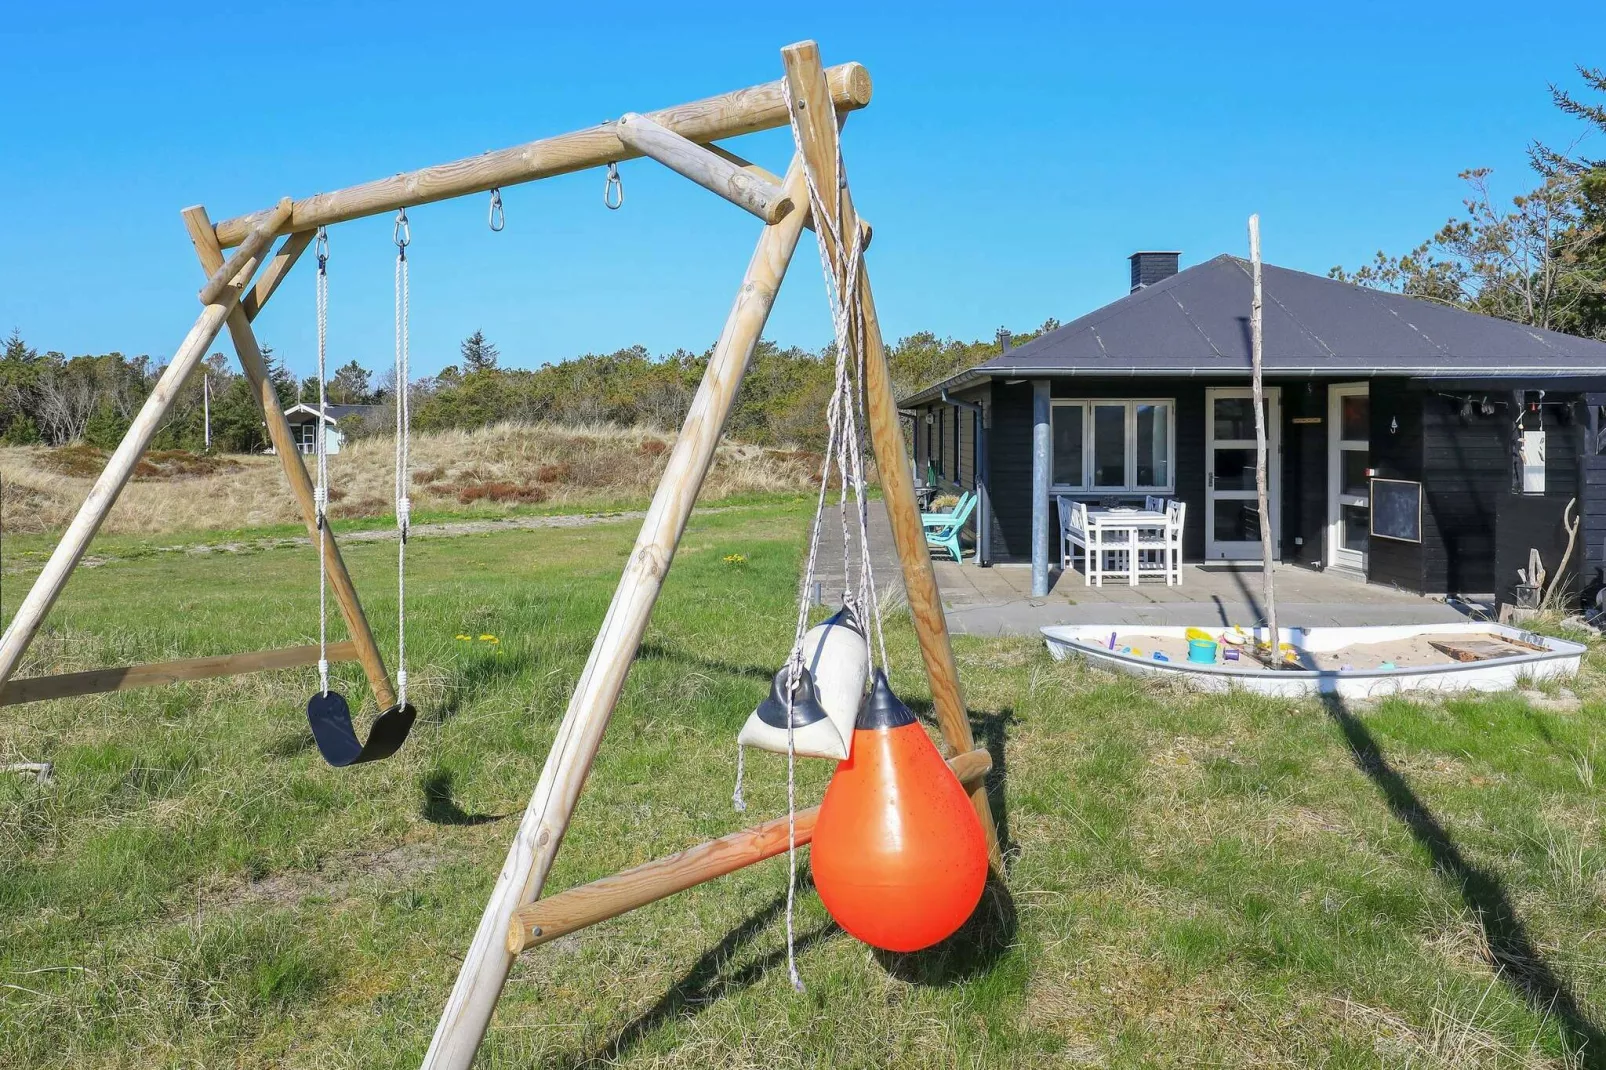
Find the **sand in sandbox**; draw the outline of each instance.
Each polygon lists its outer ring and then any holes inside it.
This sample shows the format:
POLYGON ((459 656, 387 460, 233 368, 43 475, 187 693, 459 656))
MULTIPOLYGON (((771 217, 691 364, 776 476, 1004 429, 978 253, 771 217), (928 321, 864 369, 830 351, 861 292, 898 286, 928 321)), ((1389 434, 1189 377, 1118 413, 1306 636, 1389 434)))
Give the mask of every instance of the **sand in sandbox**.
MULTIPOLYGON (((1496 642, 1513 657, 1534 653, 1529 649, 1508 643, 1502 637, 1487 633, 1458 633, 1419 634, 1408 638, 1368 643, 1359 643, 1331 651, 1296 651, 1299 667, 1311 671, 1378 671, 1389 661, 1393 668, 1406 669, 1465 664, 1433 647, 1433 641, 1451 643, 1496 642)), ((1182 637, 1132 635, 1118 639, 1114 652, 1119 653, 1130 646, 1129 656, 1151 661, 1156 651, 1165 654, 1170 663, 1187 663, 1188 640, 1182 637)), ((1237 661, 1223 661, 1223 653, 1230 645, 1221 643, 1214 664, 1235 672, 1263 671, 1267 668, 1244 649, 1237 661)))

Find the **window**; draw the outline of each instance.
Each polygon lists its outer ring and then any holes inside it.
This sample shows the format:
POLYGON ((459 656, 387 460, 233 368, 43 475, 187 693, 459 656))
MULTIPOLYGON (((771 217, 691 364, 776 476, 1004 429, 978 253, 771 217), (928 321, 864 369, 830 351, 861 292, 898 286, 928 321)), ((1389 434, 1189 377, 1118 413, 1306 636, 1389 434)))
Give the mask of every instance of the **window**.
POLYGON ((1051 481, 1056 491, 1171 492, 1174 488, 1174 404, 1170 399, 1057 400, 1053 401, 1051 481))
POLYGON ((938 408, 936 421, 937 435, 937 445, 936 458, 937 474, 943 478, 947 477, 945 436, 946 428, 946 407, 938 408))
POLYGON ((1052 406, 1052 482, 1055 486, 1077 488, 1084 486, 1084 406, 1067 404, 1052 406))

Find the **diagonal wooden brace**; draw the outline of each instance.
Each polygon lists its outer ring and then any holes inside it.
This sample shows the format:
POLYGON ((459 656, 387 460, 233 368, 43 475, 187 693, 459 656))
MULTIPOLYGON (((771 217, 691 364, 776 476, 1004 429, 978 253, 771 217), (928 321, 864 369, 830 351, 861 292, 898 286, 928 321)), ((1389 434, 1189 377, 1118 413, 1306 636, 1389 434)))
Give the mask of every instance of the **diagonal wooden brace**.
MULTIPOLYGON (((253 254, 244 261, 205 307, 175 353, 56 546, 0 639, 0 685, 9 679, 134 470, 182 388, 204 356, 260 265, 260 255, 253 254)), ((256 249, 264 249, 271 235, 289 219, 289 203, 282 204, 262 218, 246 240, 256 249)))
MULTIPOLYGON (((616 916, 786 852, 789 842, 787 817, 782 817, 562 892, 517 909, 509 926, 507 948, 514 954, 616 916)), ((968 785, 981 781, 993 767, 990 753, 983 748, 955 756, 947 762, 961 782, 968 785)), ((799 848, 811 843, 820 807, 816 806, 793 814, 792 837, 799 848)))
MULTIPOLYGON (((946 743, 956 754, 973 750, 974 741, 913 488, 912 478, 867 272, 862 267, 857 296, 863 316, 866 411, 888 516, 901 564, 907 596, 931 690, 936 718, 946 743)), ((852 234, 859 223, 841 165, 838 116, 825 83, 817 46, 811 40, 782 49, 790 102, 802 153, 824 201, 822 213, 836 218, 815 220, 826 243, 834 245, 839 235, 852 234)), ((983 829, 993 867, 1002 873, 1002 857, 984 783, 971 786, 971 799, 983 829)))
MULTIPOLYGON (((384 710, 396 704, 396 693, 331 530, 319 540, 317 507, 312 483, 268 373, 268 367, 250 323, 311 241, 311 232, 289 235, 248 298, 252 300, 249 311, 243 302, 231 310, 226 321, 237 355, 264 417, 268 433, 284 473, 299 504, 314 546, 322 545, 329 581, 379 709, 384 710)), ((204 207, 194 206, 181 213, 203 269, 215 273, 225 258, 204 207)))
MULTIPOLYGON (((506 947, 508 926, 515 909, 538 898, 636 654, 740 385, 797 244, 806 212, 796 211, 764 229, 640 531, 528 805, 423 1063, 426 1070, 467 1070, 481 1042, 514 959, 506 947)), ((805 192, 796 161, 782 186, 795 205, 805 192)))

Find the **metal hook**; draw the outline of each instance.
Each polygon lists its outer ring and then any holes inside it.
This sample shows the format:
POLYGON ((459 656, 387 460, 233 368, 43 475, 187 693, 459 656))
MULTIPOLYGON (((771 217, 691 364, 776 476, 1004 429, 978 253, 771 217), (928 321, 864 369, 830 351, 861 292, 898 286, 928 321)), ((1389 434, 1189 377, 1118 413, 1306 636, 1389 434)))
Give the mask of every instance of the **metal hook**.
POLYGON ((326 227, 321 226, 316 230, 315 249, 319 274, 326 274, 326 266, 329 255, 327 233, 326 227))
POLYGON ((505 214, 500 188, 492 188, 488 220, 490 229, 494 232, 501 232, 505 225, 505 214))
POLYGON ((410 243, 410 226, 405 208, 398 210, 393 230, 393 240, 399 250, 404 250, 410 243))
POLYGON ((618 210, 624 202, 624 196, 621 179, 615 162, 610 162, 607 166, 607 175, 604 194, 604 205, 611 210, 618 210))

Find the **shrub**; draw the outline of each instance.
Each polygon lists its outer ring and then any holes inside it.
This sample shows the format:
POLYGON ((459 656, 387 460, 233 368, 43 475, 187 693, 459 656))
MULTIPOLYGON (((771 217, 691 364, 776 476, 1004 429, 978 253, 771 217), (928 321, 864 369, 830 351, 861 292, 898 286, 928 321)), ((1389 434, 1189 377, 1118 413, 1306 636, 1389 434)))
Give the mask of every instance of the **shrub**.
POLYGON ((485 500, 501 503, 507 502, 536 503, 546 500, 548 493, 544 487, 528 484, 517 484, 510 481, 486 481, 462 487, 458 492, 458 500, 464 504, 470 504, 476 501, 485 500))
POLYGON ((559 483, 566 482, 570 479, 572 472, 571 465, 567 462, 552 463, 539 466, 536 473, 536 481, 543 483, 559 483))

